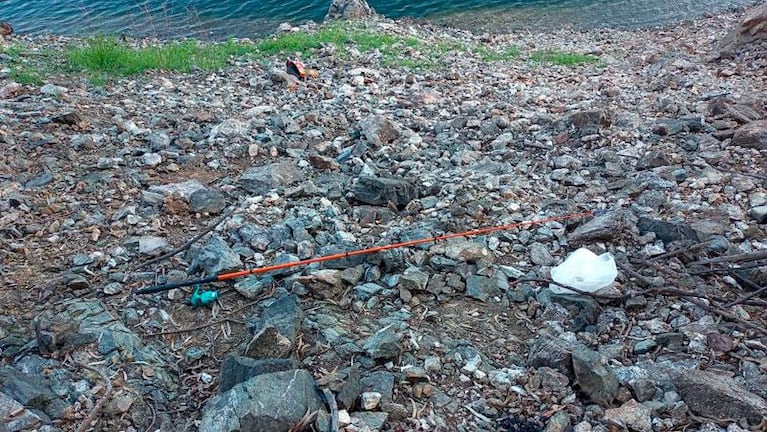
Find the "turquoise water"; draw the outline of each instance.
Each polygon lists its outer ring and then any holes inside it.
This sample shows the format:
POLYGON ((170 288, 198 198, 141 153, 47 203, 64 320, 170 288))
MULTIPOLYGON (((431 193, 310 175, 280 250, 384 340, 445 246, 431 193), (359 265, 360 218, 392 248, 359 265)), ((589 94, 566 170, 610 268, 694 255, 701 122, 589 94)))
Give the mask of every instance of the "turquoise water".
MULTIPOLYGON (((0 20, 10 21, 18 33, 40 34, 85 35, 111 33, 122 33, 133 36, 166 37, 191 36, 218 39, 231 36, 242 37, 259 36, 273 32, 281 22, 303 23, 308 20, 321 21, 329 6, 330 0, 198 0, 194 1, 152 0, 130 1, 106 0, 0 0, 0 20)), ((439 1, 435 0, 372 0, 368 3, 385 16, 393 18, 403 17, 426 18, 472 28, 487 26, 530 27, 570 25, 586 27, 625 27, 657 25, 694 17, 735 7, 753 4, 754 0, 470 0, 439 1)))

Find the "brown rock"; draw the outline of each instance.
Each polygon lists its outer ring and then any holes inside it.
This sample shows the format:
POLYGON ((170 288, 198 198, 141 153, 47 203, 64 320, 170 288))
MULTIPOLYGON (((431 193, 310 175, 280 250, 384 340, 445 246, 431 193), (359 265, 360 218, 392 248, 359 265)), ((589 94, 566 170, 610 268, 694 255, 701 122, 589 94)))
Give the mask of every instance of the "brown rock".
POLYGON ((357 20, 375 16, 376 12, 368 4, 365 0, 333 0, 325 17, 325 21, 341 19, 350 20, 357 20))
POLYGON ((758 424, 767 412, 767 402, 760 397, 748 391, 734 380, 730 378, 698 370, 680 369, 672 369, 669 374, 681 397, 693 413, 713 418, 731 418, 744 419, 753 424, 758 424))
POLYGON ((748 148, 753 148, 759 150, 767 150, 767 120, 763 120, 761 121, 755 121, 742 126, 736 130, 732 138, 732 145, 748 148))
POLYGON ((767 1, 754 7, 747 12, 742 22, 726 36, 719 45, 719 57, 723 57, 735 52, 739 48, 759 40, 767 40, 767 1))
POLYGON ((0 36, 8 36, 12 34, 13 32, 13 27, 7 22, 0 22, 0 36))

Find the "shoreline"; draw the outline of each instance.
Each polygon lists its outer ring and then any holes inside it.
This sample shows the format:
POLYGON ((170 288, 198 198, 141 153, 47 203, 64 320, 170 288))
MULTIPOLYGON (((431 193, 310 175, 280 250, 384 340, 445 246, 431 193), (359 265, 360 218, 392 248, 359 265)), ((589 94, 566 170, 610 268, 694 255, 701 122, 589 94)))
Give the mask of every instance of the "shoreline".
MULTIPOLYGON (((720 272, 708 262, 767 251, 767 144, 760 137, 767 128, 764 41, 715 62, 720 42, 745 14, 731 12, 660 28, 479 34, 419 20, 376 19, 337 27, 295 26, 272 38, 241 42, 254 50, 210 68, 190 67, 188 72, 151 69, 94 83, 93 74, 68 71, 66 45, 87 45, 86 38, 14 36, 0 49, 0 295, 4 300, 0 337, 0 422, 13 432, 43 425, 56 432, 83 430, 92 418, 102 430, 287 430, 303 420, 327 429, 335 420, 351 430, 493 431, 521 427, 536 431, 606 432, 619 423, 644 432, 695 427, 721 432, 757 427, 767 409, 767 374, 759 360, 767 354, 767 323, 764 298, 739 299, 750 291, 744 278, 764 287, 763 273, 720 272), (192 309, 187 290, 136 296, 137 289, 176 280, 305 259, 412 239, 586 211, 599 212, 596 217, 515 229, 467 240, 441 242, 275 274, 203 286, 220 292, 216 304, 192 309), (556 296, 548 286, 551 270, 580 246, 613 254, 620 270, 618 279, 600 296, 556 296), (37 61, 43 53, 62 68, 36 83, 15 82, 12 67, 37 61), (285 60, 297 53, 311 73, 302 81, 285 72, 285 60)), ((173 46, 162 39, 127 40, 130 49, 173 46)))

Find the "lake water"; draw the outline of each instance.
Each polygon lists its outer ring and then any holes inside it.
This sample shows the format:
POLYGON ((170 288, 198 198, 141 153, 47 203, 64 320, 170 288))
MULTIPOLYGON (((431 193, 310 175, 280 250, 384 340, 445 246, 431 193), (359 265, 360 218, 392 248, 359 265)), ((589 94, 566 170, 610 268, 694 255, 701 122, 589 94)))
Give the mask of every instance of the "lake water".
MULTIPOLYGON (((0 20, 9 21, 19 33, 41 34, 82 35, 124 33, 132 36, 173 37, 190 36, 215 39, 260 36, 273 32, 281 22, 303 23, 308 20, 321 21, 329 6, 331 0, 144 0, 136 1, 102 0, 0 0, 0 20)), ((380 13, 391 18, 405 17, 426 18, 468 28, 549 28, 567 25, 584 28, 599 27, 630 27, 659 25, 752 4, 754 0, 459 0, 448 1, 428 0, 370 0, 369 4, 380 13)))

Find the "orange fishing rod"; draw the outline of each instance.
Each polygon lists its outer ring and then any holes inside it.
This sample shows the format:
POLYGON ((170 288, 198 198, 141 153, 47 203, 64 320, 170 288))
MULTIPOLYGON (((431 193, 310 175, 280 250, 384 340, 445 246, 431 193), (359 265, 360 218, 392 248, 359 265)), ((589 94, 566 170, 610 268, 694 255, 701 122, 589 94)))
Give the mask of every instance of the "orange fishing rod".
POLYGON ((181 287, 203 284, 234 279, 251 275, 256 275, 289 268, 351 257, 361 255, 369 254, 427 243, 435 243, 439 241, 462 237, 471 237, 505 230, 557 221, 593 216, 593 212, 583 212, 541 219, 475 229, 458 233, 447 234, 368 248, 291 262, 226 273, 221 273, 205 278, 144 288, 136 291, 136 294, 147 294, 161 292, 181 287))

